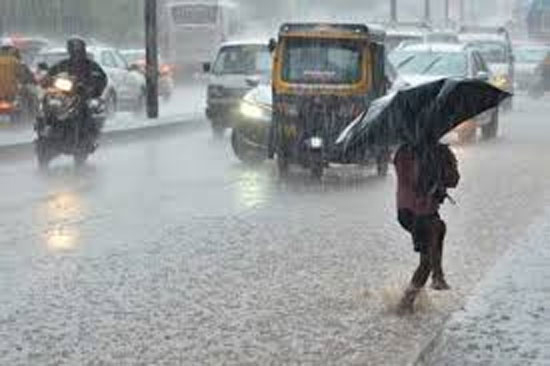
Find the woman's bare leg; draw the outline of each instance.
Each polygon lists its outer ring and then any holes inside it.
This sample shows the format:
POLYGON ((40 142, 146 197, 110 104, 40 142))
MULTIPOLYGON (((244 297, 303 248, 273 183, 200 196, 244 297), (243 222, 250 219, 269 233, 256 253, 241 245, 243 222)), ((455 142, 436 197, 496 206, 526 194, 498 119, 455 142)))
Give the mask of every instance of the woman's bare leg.
POLYGON ((434 223, 436 234, 437 239, 434 246, 434 250, 432 252, 433 257, 432 258, 432 282, 431 287, 436 290, 447 290, 451 287, 447 284, 442 267, 442 257, 443 253, 444 241, 446 233, 446 227, 445 222, 439 219, 434 223))

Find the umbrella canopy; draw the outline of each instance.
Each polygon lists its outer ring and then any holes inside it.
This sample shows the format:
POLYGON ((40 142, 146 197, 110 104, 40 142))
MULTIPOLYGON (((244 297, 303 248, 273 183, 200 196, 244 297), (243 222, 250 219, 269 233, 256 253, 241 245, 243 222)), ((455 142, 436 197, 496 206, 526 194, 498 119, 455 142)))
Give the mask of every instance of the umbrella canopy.
POLYGON ((440 79, 435 81, 404 89, 375 100, 361 118, 357 119, 344 130, 337 140, 337 145, 343 148, 344 153, 357 149, 363 149, 371 146, 382 145, 390 146, 405 143, 413 145, 418 145, 437 142, 447 133, 462 123, 486 111, 497 107, 505 99, 512 95, 483 81, 474 79, 440 79))

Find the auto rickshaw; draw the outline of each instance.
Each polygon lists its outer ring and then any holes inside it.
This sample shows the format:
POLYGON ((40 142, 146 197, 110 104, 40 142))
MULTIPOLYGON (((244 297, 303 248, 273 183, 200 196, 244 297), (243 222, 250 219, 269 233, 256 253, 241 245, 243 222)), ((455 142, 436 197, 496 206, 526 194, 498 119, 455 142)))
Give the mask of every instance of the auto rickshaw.
POLYGON ((386 93, 389 82, 385 76, 385 54, 384 41, 385 33, 361 24, 328 24, 297 23, 281 25, 278 40, 270 42, 274 57, 272 77, 272 120, 268 145, 268 158, 276 159, 280 175, 286 175, 290 164, 297 164, 311 171, 313 177, 321 178, 329 164, 353 164, 366 165, 372 162, 376 163, 379 175, 385 175, 388 169, 390 154, 387 148, 373 145, 370 149, 355 152, 351 157, 348 153, 344 156, 336 144, 336 140, 345 128, 358 118, 362 117, 372 101, 386 93))
POLYGON ((21 83, 22 67, 16 56, 10 51, 6 51, 7 48, 3 47, 0 51, 0 117, 2 120, 6 119, 15 124, 21 123, 23 121, 32 119, 30 104, 29 98, 25 98, 24 88, 21 83))

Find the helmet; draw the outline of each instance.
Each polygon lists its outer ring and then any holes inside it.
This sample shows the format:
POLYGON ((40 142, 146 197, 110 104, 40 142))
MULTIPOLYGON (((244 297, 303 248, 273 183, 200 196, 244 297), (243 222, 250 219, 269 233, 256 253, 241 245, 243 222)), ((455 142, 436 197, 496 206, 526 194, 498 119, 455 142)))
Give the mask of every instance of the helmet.
POLYGON ((71 37, 67 42, 67 50, 71 59, 82 59, 86 58, 86 43, 82 38, 78 37, 71 37))

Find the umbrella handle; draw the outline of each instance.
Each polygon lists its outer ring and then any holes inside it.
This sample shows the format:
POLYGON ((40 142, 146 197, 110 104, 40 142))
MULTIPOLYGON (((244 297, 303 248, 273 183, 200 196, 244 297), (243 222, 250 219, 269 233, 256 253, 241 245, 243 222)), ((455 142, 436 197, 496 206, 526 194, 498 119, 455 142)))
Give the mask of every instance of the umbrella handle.
POLYGON ((447 193, 446 196, 446 197, 453 206, 457 206, 458 205, 455 199, 447 193))

